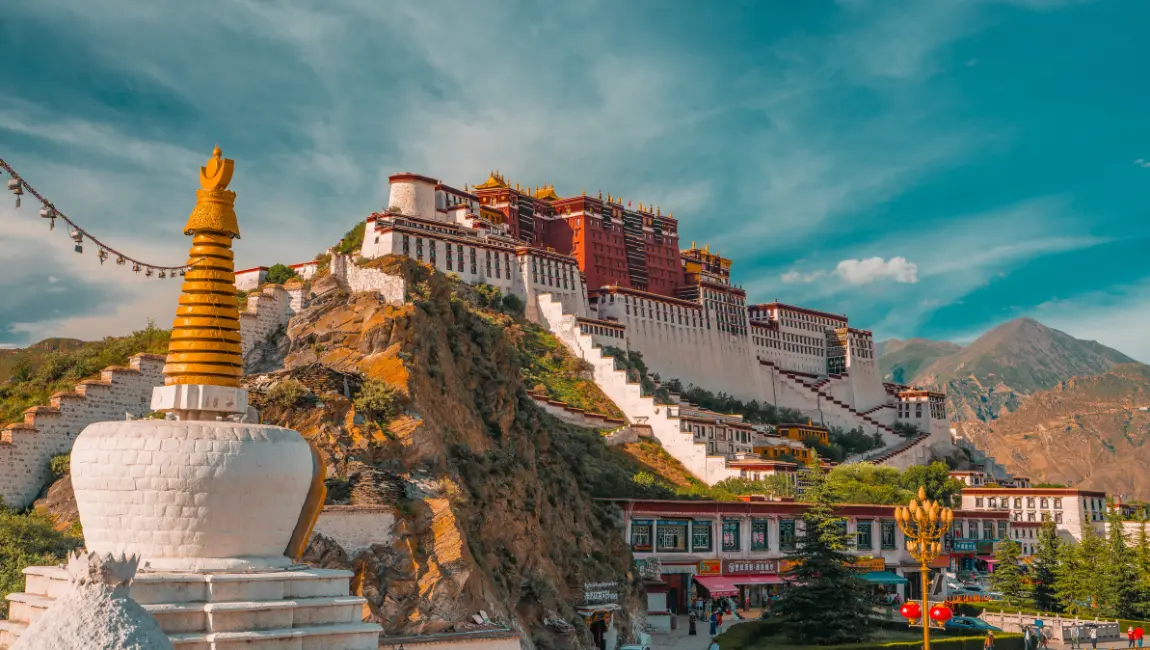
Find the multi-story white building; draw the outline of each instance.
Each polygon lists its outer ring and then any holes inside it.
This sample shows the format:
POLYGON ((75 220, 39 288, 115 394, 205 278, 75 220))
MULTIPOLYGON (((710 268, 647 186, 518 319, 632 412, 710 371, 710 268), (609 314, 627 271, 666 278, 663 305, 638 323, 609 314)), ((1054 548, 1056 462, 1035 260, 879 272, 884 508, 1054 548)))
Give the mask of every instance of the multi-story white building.
POLYGON ((1084 527, 1091 526, 1096 533, 1105 535, 1106 496, 1105 492, 1066 488, 969 487, 963 490, 961 500, 962 510, 984 512, 1007 512, 1012 521, 1030 524, 1052 521, 1061 537, 1081 541, 1084 527))

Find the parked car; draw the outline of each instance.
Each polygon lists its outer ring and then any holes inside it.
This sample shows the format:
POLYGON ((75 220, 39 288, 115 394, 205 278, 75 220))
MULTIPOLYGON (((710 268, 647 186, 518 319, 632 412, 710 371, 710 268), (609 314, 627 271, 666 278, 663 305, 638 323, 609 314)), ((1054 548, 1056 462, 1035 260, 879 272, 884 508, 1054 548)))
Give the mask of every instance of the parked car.
POLYGON ((949 631, 968 631, 991 632, 1002 632, 1001 628, 993 626, 978 618, 972 617, 961 616, 949 619, 945 625, 945 629, 949 631))

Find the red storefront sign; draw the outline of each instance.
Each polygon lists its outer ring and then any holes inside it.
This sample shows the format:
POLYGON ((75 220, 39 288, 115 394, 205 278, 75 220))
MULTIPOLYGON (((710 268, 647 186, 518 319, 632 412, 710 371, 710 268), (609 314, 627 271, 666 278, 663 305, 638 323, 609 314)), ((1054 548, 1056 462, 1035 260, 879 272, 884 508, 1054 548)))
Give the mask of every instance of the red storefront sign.
POLYGON ((703 560, 699 562, 698 575, 720 575, 722 572, 722 563, 718 560, 703 560))
POLYGON ((722 560, 722 575, 769 574, 776 574, 778 571, 778 561, 773 559, 767 560, 722 560))

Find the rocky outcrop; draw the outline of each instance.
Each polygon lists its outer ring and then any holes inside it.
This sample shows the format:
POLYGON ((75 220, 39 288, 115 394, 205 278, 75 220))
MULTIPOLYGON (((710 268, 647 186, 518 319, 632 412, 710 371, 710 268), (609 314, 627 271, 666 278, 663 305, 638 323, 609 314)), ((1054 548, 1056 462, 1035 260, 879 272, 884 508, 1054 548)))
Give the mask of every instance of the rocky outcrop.
POLYGON ((484 309, 474 290, 412 265, 403 268, 414 301, 398 306, 379 294, 332 290, 317 296, 286 328, 284 371, 266 378, 249 378, 254 401, 262 404, 265 421, 291 427, 315 439, 329 467, 329 502, 354 504, 393 502, 396 516, 391 544, 376 544, 349 554, 331 539, 317 534, 305 559, 320 566, 351 569, 358 575, 352 586, 367 599, 371 618, 393 635, 450 631, 467 627, 474 613, 485 610, 492 622, 523 631, 526 647, 587 647, 582 633, 564 637, 541 623, 554 612, 578 628, 581 622, 573 607, 581 602, 583 583, 615 581, 624 586, 619 627, 630 630, 632 613, 644 610, 628 550, 607 507, 594 499, 605 464, 594 461, 596 455, 609 453, 598 433, 572 427, 542 413, 526 392, 519 368, 521 351, 514 346, 527 324, 509 315, 484 309), (400 414, 378 423, 354 406, 362 383, 383 381, 397 389, 404 402, 400 414), (266 398, 269 388, 291 374, 310 389, 312 398, 297 405, 278 404, 266 398))

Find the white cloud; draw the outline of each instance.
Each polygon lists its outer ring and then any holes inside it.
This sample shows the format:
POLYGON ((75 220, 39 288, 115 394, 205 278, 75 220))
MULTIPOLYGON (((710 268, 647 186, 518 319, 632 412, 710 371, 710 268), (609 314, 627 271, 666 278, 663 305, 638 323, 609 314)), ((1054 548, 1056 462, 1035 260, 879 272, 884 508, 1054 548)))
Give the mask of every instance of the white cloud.
POLYGON ((918 269, 917 265, 903 257, 893 257, 887 260, 877 256, 864 259, 851 259, 840 261, 835 270, 836 275, 848 283, 854 285, 869 284, 878 280, 891 280, 895 282, 912 284, 918 281, 918 269))

